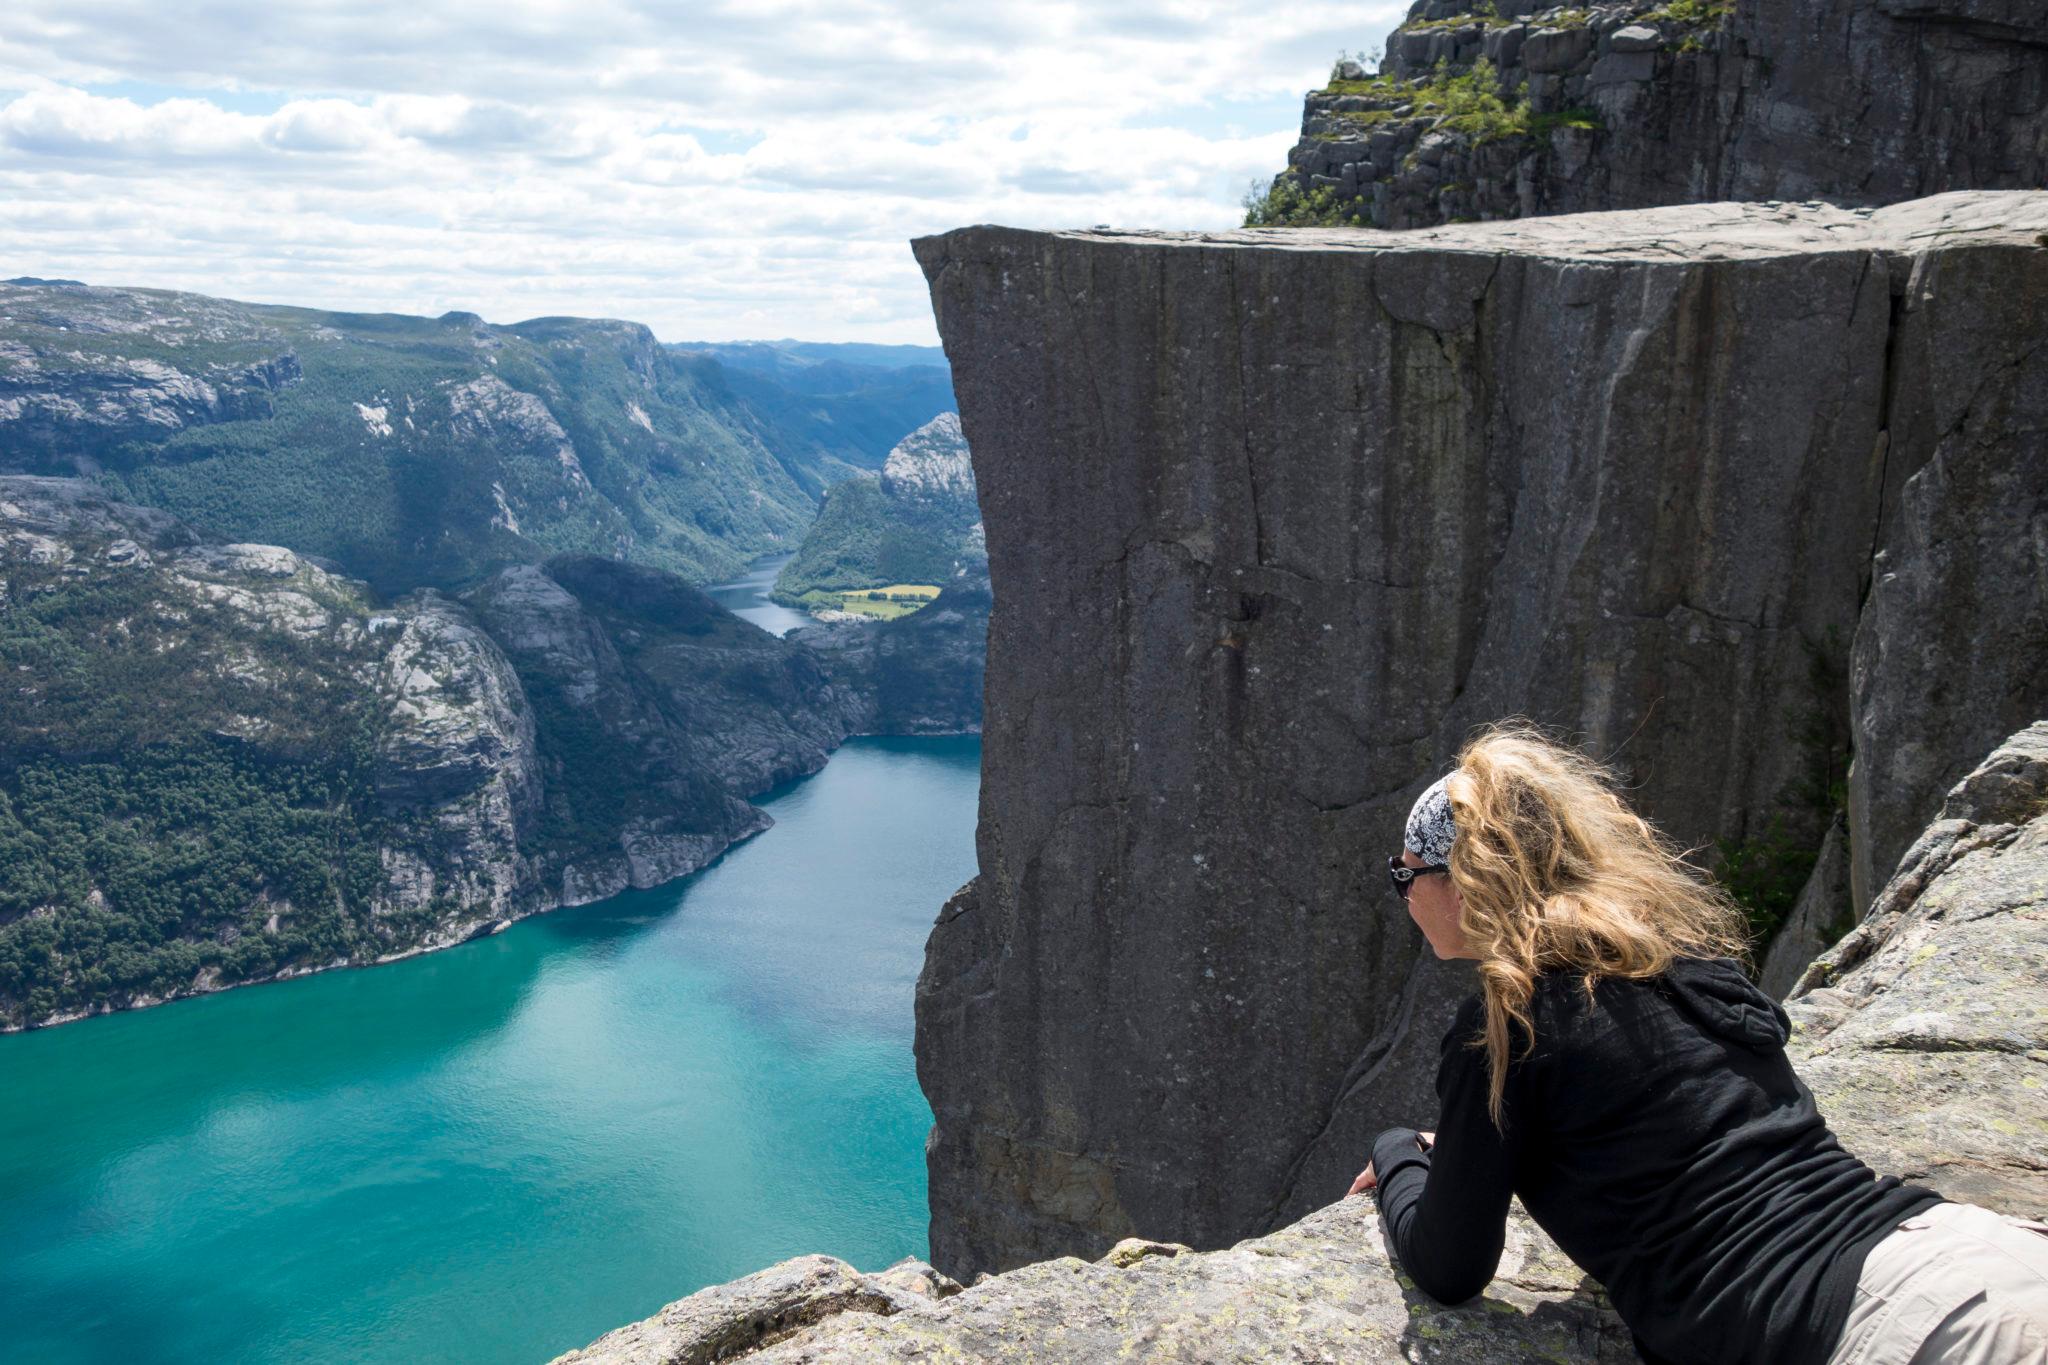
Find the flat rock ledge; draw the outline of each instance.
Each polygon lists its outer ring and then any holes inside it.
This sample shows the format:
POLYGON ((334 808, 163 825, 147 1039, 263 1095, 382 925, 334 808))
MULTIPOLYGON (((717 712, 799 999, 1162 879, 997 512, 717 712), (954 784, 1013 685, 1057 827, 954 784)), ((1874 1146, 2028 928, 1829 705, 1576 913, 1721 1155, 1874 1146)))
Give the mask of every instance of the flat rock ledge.
POLYGON ((943 1298, 903 1297, 832 1257, 806 1256, 701 1292, 557 1360, 554 1365, 678 1365, 743 1357, 750 1362, 969 1361, 1099 1362, 1108 1360, 1371 1362, 1434 1358, 1464 1362, 1635 1360, 1628 1336, 1598 1290, 1519 1213, 1512 1223, 1501 1273, 1483 1297, 1448 1308, 1421 1295, 1390 1263, 1372 1199, 1360 1196, 1331 1205, 1278 1232, 1217 1251, 1196 1254, 1176 1245, 1128 1238, 1095 1263, 1069 1257, 1027 1265, 943 1298))
MULTIPOLYGON (((1481 1298, 1450 1308, 1424 1297, 1391 1262, 1371 1199, 1343 1199, 1271 1234, 1202 1254, 1174 1244, 1127 1239, 1093 1262, 1067 1257, 1033 1263, 962 1289, 920 1261, 865 1275, 833 1257, 805 1256, 693 1295, 554 1362, 563 1365, 683 1365, 740 1358, 753 1362, 947 1361, 1451 1362, 1623 1362, 1637 1357, 1601 1292, 1517 1208, 1499 1275, 1481 1298)), ((2034 1217, 2048 1215, 2048 721, 2014 735, 1956 787, 1859 927, 1808 970, 1793 993, 1794 1057, 1844 1144, 1880 1170, 1905 1174, 1956 1198, 2034 1217)))

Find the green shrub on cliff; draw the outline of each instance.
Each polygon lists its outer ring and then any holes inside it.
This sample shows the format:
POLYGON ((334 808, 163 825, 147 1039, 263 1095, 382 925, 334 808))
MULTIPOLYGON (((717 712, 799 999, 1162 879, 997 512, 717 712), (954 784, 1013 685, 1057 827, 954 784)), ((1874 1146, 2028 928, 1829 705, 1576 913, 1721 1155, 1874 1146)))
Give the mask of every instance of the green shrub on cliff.
POLYGON ((1640 21, 1649 22, 1667 21, 1691 25, 1716 25, 1734 13, 1734 0, 1670 0, 1672 1, 1642 16, 1640 21))
MULTIPOLYGON (((1776 805, 1761 831, 1744 838, 1718 840, 1718 878, 1747 914, 1758 960, 1790 916, 1815 867, 1830 825, 1846 815, 1852 736, 1848 722, 1846 649, 1833 631, 1821 645, 1808 645, 1808 700, 1787 725, 1787 737, 1799 759, 1798 770, 1779 795, 1776 805)), ((1836 937, 1849 926, 1834 926, 1836 937)))
POLYGON ((1333 186, 1318 186, 1304 191, 1292 177, 1281 177, 1268 186, 1255 180, 1242 200, 1245 213, 1243 227, 1364 226, 1363 210, 1353 201, 1340 201, 1333 186))

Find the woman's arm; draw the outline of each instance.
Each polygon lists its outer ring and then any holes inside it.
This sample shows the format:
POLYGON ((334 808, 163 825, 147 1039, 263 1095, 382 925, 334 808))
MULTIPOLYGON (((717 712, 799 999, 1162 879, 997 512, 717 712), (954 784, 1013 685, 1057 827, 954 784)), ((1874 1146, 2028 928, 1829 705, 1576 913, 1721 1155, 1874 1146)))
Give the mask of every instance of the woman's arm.
POLYGON ((1400 1265, 1423 1291, 1441 1302, 1458 1303, 1481 1292, 1494 1275, 1504 1245, 1506 1213, 1512 1192, 1514 1142, 1495 1128, 1488 1112, 1486 1070, 1482 1054, 1448 1040, 1438 1079, 1441 1113, 1433 1147, 1422 1151, 1414 1129, 1391 1129, 1374 1142, 1372 1163, 1384 1223, 1400 1265))

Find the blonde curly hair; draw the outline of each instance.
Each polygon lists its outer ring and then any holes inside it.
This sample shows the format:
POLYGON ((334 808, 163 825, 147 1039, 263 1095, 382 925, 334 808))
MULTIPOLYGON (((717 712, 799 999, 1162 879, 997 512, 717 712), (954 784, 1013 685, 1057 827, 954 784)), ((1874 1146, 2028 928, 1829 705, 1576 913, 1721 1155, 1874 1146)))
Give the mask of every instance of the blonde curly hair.
POLYGON ((1525 721, 1513 720, 1489 726, 1465 744, 1445 785, 1457 833, 1449 856, 1450 880, 1463 898, 1459 929, 1478 960, 1485 1016, 1483 1039, 1489 1070, 1489 1108, 1499 1127, 1514 1024, 1531 1039, 1530 1003, 1537 977, 1546 970, 1581 973, 1589 997, 1599 977, 1638 979, 1659 975, 1678 957, 1747 956, 1745 919, 1728 896, 1686 861, 1683 851, 1625 804, 1611 770, 1525 721))

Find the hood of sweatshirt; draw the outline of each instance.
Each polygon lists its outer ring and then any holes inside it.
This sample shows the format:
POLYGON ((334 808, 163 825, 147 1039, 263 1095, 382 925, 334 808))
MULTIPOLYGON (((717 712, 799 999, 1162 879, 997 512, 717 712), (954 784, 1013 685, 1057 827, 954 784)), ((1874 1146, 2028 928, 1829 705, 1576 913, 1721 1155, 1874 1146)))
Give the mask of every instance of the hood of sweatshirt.
POLYGON ((1704 1030, 1754 1051, 1762 1052, 1783 1047, 1790 1037, 1790 1021, 1784 1010, 1760 990, 1732 959, 1679 959, 1665 973, 1672 1001, 1704 1030))

